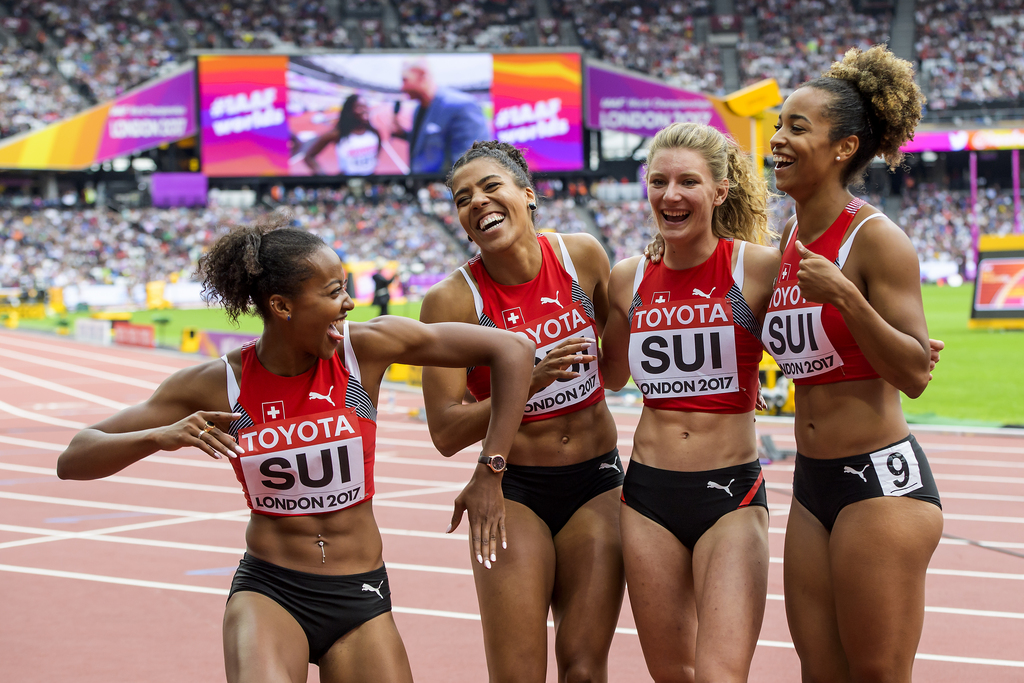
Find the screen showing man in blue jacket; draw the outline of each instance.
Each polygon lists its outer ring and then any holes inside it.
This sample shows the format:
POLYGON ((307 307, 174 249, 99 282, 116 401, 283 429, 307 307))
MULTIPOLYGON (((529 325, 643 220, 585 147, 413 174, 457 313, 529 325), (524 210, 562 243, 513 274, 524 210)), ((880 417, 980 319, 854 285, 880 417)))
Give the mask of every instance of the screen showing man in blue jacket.
POLYGON ((487 121, 479 104, 472 96, 456 90, 437 86, 426 59, 415 59, 403 65, 401 90, 411 99, 419 102, 413 117, 411 131, 400 127, 393 135, 406 139, 409 144, 409 171, 414 174, 437 174, 446 171, 456 159, 476 141, 490 139, 487 121))

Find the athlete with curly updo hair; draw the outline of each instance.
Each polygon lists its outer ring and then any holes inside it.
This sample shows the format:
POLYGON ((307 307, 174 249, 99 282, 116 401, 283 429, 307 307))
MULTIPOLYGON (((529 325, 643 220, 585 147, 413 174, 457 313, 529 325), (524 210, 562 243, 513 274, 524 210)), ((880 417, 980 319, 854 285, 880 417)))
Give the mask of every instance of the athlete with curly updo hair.
POLYGON ((797 215, 787 223, 781 242, 782 257, 762 334, 764 345, 796 385, 796 457, 792 504, 786 533, 784 573, 787 616, 805 682, 880 681, 909 682, 923 623, 926 569, 943 529, 939 495, 924 453, 904 420, 899 392, 917 398, 927 385, 935 356, 930 348, 921 295, 918 260, 908 236, 877 209, 854 197, 849 191, 876 156, 893 168, 901 162, 900 146, 912 138, 924 101, 910 65, 879 45, 865 51, 852 49, 820 77, 802 85, 784 103, 772 142, 777 188, 795 199, 797 215))
POLYGON ((78 433, 57 461, 61 479, 95 479, 109 476, 156 452, 195 447, 215 458, 229 457, 252 513, 246 533, 246 552, 233 579, 222 625, 227 681, 306 681, 309 663, 319 664, 321 681, 412 681, 408 658, 391 614, 391 595, 382 556, 382 542, 372 509, 376 406, 381 378, 391 363, 487 366, 494 375, 495 389, 484 437, 484 449, 493 454, 509 453, 527 395, 534 345, 515 334, 466 325, 427 325, 403 318, 384 316, 367 323, 349 323, 346 319, 354 304, 346 291, 347 274, 339 256, 314 234, 283 227, 288 219, 278 216, 253 226, 237 228, 214 244, 198 265, 206 296, 224 305, 231 320, 254 310, 264 321, 261 337, 219 359, 178 371, 165 380, 150 398, 78 433))
MULTIPOLYGON (((481 253, 429 291, 422 305, 421 319, 426 322, 458 321, 514 331, 537 344, 529 399, 505 469, 495 466, 486 447, 470 483, 456 500, 452 530, 468 510, 474 574, 482 618, 486 656, 491 681, 542 682, 546 679, 548 611, 553 612, 558 681, 607 681, 607 659, 623 596, 623 573, 618 521, 622 465, 616 448, 617 430, 605 400, 595 343, 607 316, 608 257, 596 239, 588 234, 537 234, 533 220, 537 199, 527 165, 520 151, 504 142, 477 142, 454 165, 448 181, 461 225, 481 253), (486 535, 497 520, 499 533, 486 535)), ((440 452, 449 456, 477 442, 487 430, 494 385, 485 368, 471 367, 467 370, 423 369, 423 391, 431 437, 440 452), (463 401, 468 391, 476 401, 463 401)))

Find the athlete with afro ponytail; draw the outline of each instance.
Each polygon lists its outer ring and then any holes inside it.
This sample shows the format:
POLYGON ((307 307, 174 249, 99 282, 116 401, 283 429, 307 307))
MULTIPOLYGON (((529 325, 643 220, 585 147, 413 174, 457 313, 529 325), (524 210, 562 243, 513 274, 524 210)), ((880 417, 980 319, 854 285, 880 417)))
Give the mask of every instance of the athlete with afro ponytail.
POLYGON ((337 254, 314 235, 282 226, 288 219, 277 216, 263 223, 236 229, 214 244, 198 265, 206 296, 224 306, 230 319, 254 311, 264 320, 260 338, 218 359, 173 373, 147 400, 79 432, 58 459, 58 476, 63 479, 95 479, 109 476, 156 452, 194 447, 215 458, 229 457, 252 513, 246 534, 246 552, 234 577, 222 624, 228 682, 306 681, 309 663, 319 664, 321 681, 412 681, 408 658, 394 622, 380 534, 372 510, 376 407, 381 377, 391 363, 487 366, 494 377, 494 393, 483 439, 486 452, 504 456, 511 449, 529 387, 534 345, 516 334, 467 325, 427 325, 405 318, 382 316, 368 323, 349 323, 346 318, 354 303, 346 292, 347 273, 337 254))
POLYGON ((781 241, 782 258, 761 336, 766 348, 796 384, 796 457, 792 504, 787 527, 784 568, 786 611, 805 682, 886 681, 909 683, 923 624, 926 568, 942 534, 943 520, 939 497, 925 454, 910 432, 901 410, 900 392, 916 398, 925 390, 941 341, 930 345, 921 296, 918 259, 908 236, 877 209, 854 197, 848 187, 859 182, 870 161, 881 156, 892 169, 901 162, 900 146, 912 138, 924 101, 910 65, 879 45, 865 51, 852 49, 820 77, 802 85, 784 102, 772 142, 777 188, 795 199, 796 215, 787 223, 781 241))

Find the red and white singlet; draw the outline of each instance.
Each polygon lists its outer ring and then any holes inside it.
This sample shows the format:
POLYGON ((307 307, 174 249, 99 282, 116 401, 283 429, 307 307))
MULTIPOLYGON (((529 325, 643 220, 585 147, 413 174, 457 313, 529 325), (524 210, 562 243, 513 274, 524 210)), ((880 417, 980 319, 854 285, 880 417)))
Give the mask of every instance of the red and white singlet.
MULTIPOLYGON (((549 240, 541 235, 537 235, 542 254, 542 264, 539 274, 531 281, 517 285, 500 285, 489 276, 479 254, 459 269, 472 290, 479 324, 491 327, 498 327, 524 335, 536 344, 535 365, 540 363, 549 351, 566 339, 576 337, 597 338, 595 315, 592 301, 579 285, 576 271, 561 236, 556 234, 562 252, 563 264, 559 263, 549 240)), ((581 376, 572 379, 558 380, 529 398, 524 412, 523 423, 569 414, 599 402, 604 398, 603 381, 597 363, 573 364, 569 369, 581 376)), ((490 397, 490 373, 487 367, 475 367, 468 370, 467 387, 478 401, 490 397)), ((596 343, 586 350, 587 355, 597 355, 596 343)))
POLYGON ((720 239, 714 252, 703 264, 683 270, 672 270, 662 263, 654 264, 643 258, 638 264, 633 289, 634 296, 629 313, 630 332, 628 357, 631 375, 644 397, 644 405, 654 409, 735 414, 753 411, 756 403, 758 384, 758 364, 762 356, 758 321, 742 295, 744 276, 743 260, 746 242, 720 239), (739 250, 736 267, 732 269, 732 256, 735 245, 739 250))
POLYGON ((277 516, 320 514, 340 510, 370 499, 374 493, 373 476, 376 424, 376 410, 359 381, 359 368, 350 340, 347 320, 343 330, 344 357, 337 352, 328 360, 318 359, 313 368, 295 377, 278 376, 265 369, 257 357, 254 341, 242 346, 242 379, 240 388, 226 357, 229 404, 243 417, 232 423, 229 432, 246 451, 230 461, 253 513, 277 516))
MULTIPOLYGON (((798 225, 794 224, 783 252, 780 267, 763 326, 762 339, 765 348, 775 359, 783 373, 800 385, 809 385, 879 378, 877 374, 863 354, 846 325, 841 313, 832 305, 807 302, 801 295, 797 277, 801 257, 796 248, 798 225)), ((845 265, 857 233, 865 222, 883 214, 875 213, 863 219, 854 229, 844 244, 842 240, 856 213, 866 203, 855 197, 830 227, 816 241, 805 245, 807 249, 830 259, 841 269, 845 265)))

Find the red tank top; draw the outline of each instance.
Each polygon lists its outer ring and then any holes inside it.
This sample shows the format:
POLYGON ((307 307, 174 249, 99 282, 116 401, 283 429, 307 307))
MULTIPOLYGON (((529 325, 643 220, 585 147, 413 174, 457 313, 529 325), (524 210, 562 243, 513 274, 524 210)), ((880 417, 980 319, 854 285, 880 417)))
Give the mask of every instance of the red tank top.
POLYGON ((644 406, 663 410, 735 414, 754 411, 758 387, 758 365, 762 355, 758 322, 742 295, 744 242, 720 239, 713 254, 701 265, 682 270, 672 270, 662 263, 652 264, 643 258, 638 264, 630 313, 629 366, 633 378, 644 397, 644 406), (739 247, 736 269, 732 268, 733 248, 737 243, 739 247))
MULTIPOLYGON (((795 244, 798 234, 798 225, 794 225, 784 249, 778 274, 763 327, 762 340, 766 349, 774 358, 786 376, 794 380, 797 385, 810 385, 879 378, 877 374, 863 354, 846 325, 841 313, 832 305, 807 302, 800 294, 797 275, 801 258, 795 244)), ((862 200, 854 198, 827 231, 805 248, 832 260, 841 269, 845 264, 857 232, 866 221, 881 214, 872 214, 858 224, 844 245, 842 240, 856 213, 865 204, 862 200)))
POLYGON ((257 357, 254 341, 242 346, 242 373, 240 390, 235 384, 233 371, 227 367, 229 400, 235 411, 243 416, 231 425, 230 432, 246 452, 230 461, 253 513, 277 516, 320 514, 344 509, 370 499, 374 493, 373 476, 376 424, 376 410, 359 382, 359 368, 350 342, 347 321, 344 327, 344 361, 337 352, 328 360, 318 359, 313 368, 295 377, 278 376, 265 369, 257 357))
MULTIPOLYGON (((479 254, 459 269, 472 289, 479 323, 486 326, 501 328, 524 335, 536 344, 535 365, 540 363, 547 353, 567 338, 584 337, 597 340, 595 315, 592 301, 579 285, 575 269, 561 236, 556 234, 562 253, 564 264, 560 264, 548 239, 538 234, 542 257, 541 271, 533 280, 519 285, 501 285, 490 278, 479 254), (466 266, 473 275, 466 274, 466 266)), ((523 423, 569 414, 599 402, 604 398, 603 382, 597 362, 571 366, 570 370, 579 373, 579 377, 566 380, 557 380, 527 400, 523 423)), ((490 397, 490 373, 487 367, 475 367, 468 370, 467 387, 478 401, 490 397)), ((596 343, 586 352, 597 355, 596 343)))

